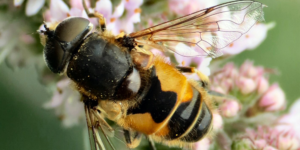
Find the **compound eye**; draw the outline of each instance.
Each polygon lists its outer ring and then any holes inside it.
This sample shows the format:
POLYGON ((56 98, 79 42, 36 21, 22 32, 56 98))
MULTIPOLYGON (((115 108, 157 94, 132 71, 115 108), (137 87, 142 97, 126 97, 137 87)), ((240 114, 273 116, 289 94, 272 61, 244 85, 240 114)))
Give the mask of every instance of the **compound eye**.
POLYGON ((55 31, 48 31, 45 33, 49 39, 46 41, 46 45, 44 49, 44 57, 47 64, 51 71, 55 73, 59 73, 63 72, 67 65, 76 47, 83 41, 85 36, 91 31, 93 26, 92 25, 87 19, 78 17, 72 17, 64 20, 56 27, 55 31))
POLYGON ((91 30, 90 27, 90 21, 84 18, 76 17, 71 17, 62 21, 57 27, 54 34, 60 41, 69 42, 73 41, 76 37, 84 34, 84 35, 91 30))
POLYGON ((47 42, 47 44, 45 48, 44 49, 44 58, 46 62, 47 65, 52 72, 57 73, 61 73, 63 71, 65 62, 64 64, 65 58, 63 57, 66 57, 65 53, 61 46, 59 42, 55 40, 50 40, 52 41, 47 42))

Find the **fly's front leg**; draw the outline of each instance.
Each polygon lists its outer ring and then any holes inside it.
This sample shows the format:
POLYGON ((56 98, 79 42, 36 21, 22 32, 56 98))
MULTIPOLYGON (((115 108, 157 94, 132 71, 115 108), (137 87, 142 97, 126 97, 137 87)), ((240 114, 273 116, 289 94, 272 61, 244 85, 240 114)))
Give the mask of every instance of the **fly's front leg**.
POLYGON ((206 88, 207 90, 210 81, 209 80, 208 76, 205 75, 200 71, 193 67, 186 67, 180 66, 176 66, 176 67, 180 72, 185 73, 196 73, 200 79, 200 81, 202 85, 202 87, 206 88))
POLYGON ((87 7, 87 6, 84 0, 82 0, 82 3, 85 10, 89 18, 97 18, 100 26, 101 31, 104 32, 106 29, 106 23, 105 19, 102 14, 101 14, 97 12, 91 13, 87 7))
POLYGON ((88 129, 89 137, 90 144, 91 150, 104 150, 105 148, 101 140, 98 136, 97 129, 95 126, 95 121, 91 111, 90 112, 91 108, 88 102, 86 102, 85 101, 86 99, 87 98, 83 97, 84 102, 85 102, 85 107, 84 105, 85 110, 86 120, 88 129))
POLYGON ((91 147, 92 150, 106 150, 105 146, 104 146, 103 142, 99 133, 102 132, 106 140, 112 149, 115 150, 110 140, 109 141, 108 135, 111 136, 112 136, 114 135, 114 131, 111 127, 105 120, 102 115, 101 112, 98 107, 98 101, 92 100, 85 96, 83 96, 83 101, 85 105, 85 111, 87 124, 89 132, 90 143, 91 147))

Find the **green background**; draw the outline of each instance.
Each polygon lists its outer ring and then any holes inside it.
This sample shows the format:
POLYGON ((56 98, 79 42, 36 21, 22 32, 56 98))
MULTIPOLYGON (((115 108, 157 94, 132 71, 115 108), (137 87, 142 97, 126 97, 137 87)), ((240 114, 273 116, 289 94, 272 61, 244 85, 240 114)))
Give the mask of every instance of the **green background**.
MULTIPOLYGON (((65 129, 55 115, 53 110, 46 110, 41 106, 51 98, 51 93, 47 92, 44 86, 39 83, 37 79, 37 74, 33 66, 14 71, 10 69, 4 63, 0 65, 0 149, 7 150, 14 150, 18 149, 31 150, 64 150, 66 149, 79 150, 83 149, 83 138, 82 134, 84 128, 80 126, 65 129)), ((300 54, 299 50, 300 38, 300 0, 259 0, 269 6, 264 9, 266 22, 276 22, 275 28, 269 31, 266 40, 256 49, 252 51, 246 51, 234 58, 235 63, 241 64, 246 59, 254 60, 255 65, 262 65, 268 68, 276 68, 281 73, 278 75, 271 75, 271 82, 278 82, 285 92, 289 105, 300 96, 300 84, 299 79, 300 71, 299 67, 300 61, 300 54)))

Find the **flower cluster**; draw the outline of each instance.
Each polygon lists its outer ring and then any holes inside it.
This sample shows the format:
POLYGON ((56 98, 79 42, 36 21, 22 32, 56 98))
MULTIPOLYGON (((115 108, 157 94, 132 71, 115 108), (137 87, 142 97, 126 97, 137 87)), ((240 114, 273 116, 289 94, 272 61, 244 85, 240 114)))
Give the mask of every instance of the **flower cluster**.
MULTIPOLYGON (((272 84, 274 85, 269 86, 268 77, 268 70, 261 67, 255 67, 251 61, 245 61, 241 66, 239 70, 235 66, 233 63, 226 64, 223 68, 212 75, 211 78, 212 85, 211 90, 221 93, 225 95, 233 95, 240 102, 238 103, 254 105, 260 111, 269 111, 269 112, 273 111, 284 110, 286 102, 284 93, 277 83, 272 84), (258 100, 252 100, 256 98, 258 100)), ((234 101, 229 104, 233 105, 234 101)), ((222 104, 229 103, 226 102, 222 104)), ((234 104, 237 106, 239 104, 234 104)), ((236 110, 233 111, 236 112, 236 110)))
MULTIPOLYGON (((107 29, 111 31, 114 34, 118 34, 123 31, 127 33, 133 32, 134 28, 134 23, 140 22, 140 15, 141 11, 140 7, 143 1, 144 0, 123 0, 115 7, 113 12, 113 6, 110 0, 100 0, 102 1, 97 1, 94 8, 91 8, 91 4, 87 0, 86 3, 90 13, 97 12, 102 14, 106 20, 107 29)), ((87 12, 86 13, 82 4, 82 0, 71 0, 69 9, 68 5, 61 0, 56 1, 52 0, 50 3, 50 7, 45 13, 45 21, 51 23, 55 22, 59 22, 66 18, 70 16, 74 16, 87 18, 96 26, 99 24, 95 18, 89 18, 87 12)))
MULTIPOLYGON (((270 114, 270 112, 277 112, 285 108, 286 101, 284 93, 277 83, 270 86, 269 85, 268 77, 271 71, 260 66, 254 66, 252 61, 246 60, 239 69, 234 63, 227 63, 223 68, 214 70, 214 72, 210 75, 211 83, 210 89, 217 105, 218 105, 218 111, 223 121, 222 126, 223 131, 216 134, 221 134, 222 136, 217 135, 217 137, 227 137, 224 139, 218 139, 225 141, 229 139, 235 139, 238 134, 247 135, 247 131, 253 124, 270 126, 276 124, 276 114, 270 114), (234 131, 236 134, 232 134, 234 131)), ((240 143, 232 143, 239 148, 240 145, 244 145, 249 146, 249 149, 253 149, 253 145, 251 140, 241 139, 243 140, 234 140, 240 143)), ((283 132, 282 137, 286 137, 287 132, 283 132)), ((230 148, 230 144, 226 146, 230 148)), ((253 133, 257 132, 255 129, 253 133)))
POLYGON ((68 79, 61 79, 57 84, 57 90, 55 91, 51 101, 48 102, 43 106, 47 109, 55 109, 55 112, 58 117, 62 120, 64 126, 69 127, 80 123, 80 122, 85 120, 84 117, 85 117, 84 112, 84 108, 83 104, 80 100, 81 96, 80 96, 79 92, 78 92, 71 88, 71 81, 68 79))
MULTIPOLYGON (((239 67, 234 63, 228 63, 221 67, 219 62, 225 62, 230 58, 239 54, 246 50, 252 50, 262 43, 267 36, 267 32, 275 25, 271 23, 265 23, 259 22, 253 26, 251 30, 221 50, 225 55, 216 59, 208 57, 186 57, 176 54, 166 54, 159 50, 155 49, 151 50, 154 55, 163 55, 171 63, 194 67, 210 78, 210 94, 217 106, 213 113, 213 127, 215 135, 213 138, 206 137, 199 142, 195 143, 194 150, 219 149, 259 149, 263 150, 272 149, 300 149, 300 128, 298 127, 300 99, 295 103, 288 113, 280 116, 280 112, 286 108, 286 103, 285 95, 278 83, 271 84, 268 79, 273 72, 261 66, 254 66, 254 62, 247 60, 239 67)), ((75 16, 87 18, 97 27, 98 23, 97 18, 89 18, 82 4, 82 0, 52 0, 48 1, 42 0, 13 0, 13 6, 17 11, 9 9, 7 11, 21 14, 23 16, 8 22, 4 13, 0 13, 0 19, 5 21, 0 22, 1 27, 5 26, 7 28, 1 29, 0 44, 0 63, 6 60, 10 66, 21 66, 29 64, 35 64, 43 81, 47 80, 45 86, 51 87, 55 83, 57 84, 53 90, 53 97, 44 107, 48 109, 54 109, 56 114, 62 121, 64 126, 70 127, 84 121, 84 116, 83 105, 80 101, 80 94, 71 88, 70 84, 71 82, 66 76, 58 77, 50 73, 42 59, 42 46, 39 44, 37 35, 33 34, 28 34, 29 28, 44 30, 42 23, 44 20, 46 24, 56 24, 68 17, 75 16), (33 24, 20 27, 21 22, 25 20, 33 24), (25 10, 24 14, 19 11, 25 10)), ((129 33, 133 32, 137 28, 142 29, 171 19, 192 13, 196 11, 222 3, 225 0, 176 0, 145 2, 142 0, 121 0, 117 1, 109 0, 102 0, 96 1, 84 0, 90 13, 96 12, 101 13, 106 20, 106 24, 107 30, 111 31, 115 36, 122 32, 129 33), (154 19, 147 18, 143 21, 140 17, 153 16, 154 19), (154 12, 153 7, 148 10, 152 5, 160 9, 154 12), (134 25, 140 21, 139 27, 134 25), (142 14, 142 9, 148 13, 142 14), (159 13, 163 15, 156 15, 159 13)), ((187 78, 198 80, 202 80, 195 74, 185 74, 187 78)), ((199 47, 191 45, 195 50, 199 50, 199 47)))
POLYGON ((253 149, 262 150, 277 150, 275 149, 284 150, 294 150, 300 148, 299 139, 300 138, 295 135, 295 131, 291 128, 289 128, 285 130, 281 130, 274 127, 258 126, 256 130, 251 129, 247 129, 245 135, 239 140, 237 140, 234 144, 233 149, 242 149, 249 150, 253 149))

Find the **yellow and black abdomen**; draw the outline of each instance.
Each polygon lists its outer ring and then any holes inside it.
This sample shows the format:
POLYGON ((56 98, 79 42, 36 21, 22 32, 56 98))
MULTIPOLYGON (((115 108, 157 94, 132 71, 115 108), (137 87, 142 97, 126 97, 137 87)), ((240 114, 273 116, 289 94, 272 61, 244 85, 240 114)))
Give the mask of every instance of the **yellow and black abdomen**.
POLYGON ((194 86, 178 71, 173 67, 160 59, 155 59, 155 61, 149 81, 150 84, 148 90, 136 107, 128 109, 126 119, 125 117, 126 126, 144 134, 149 135, 157 141, 170 141, 177 140, 175 141, 194 142, 200 140, 211 128, 212 115, 208 105, 205 102, 207 97, 205 92, 200 92, 199 87, 194 86))

